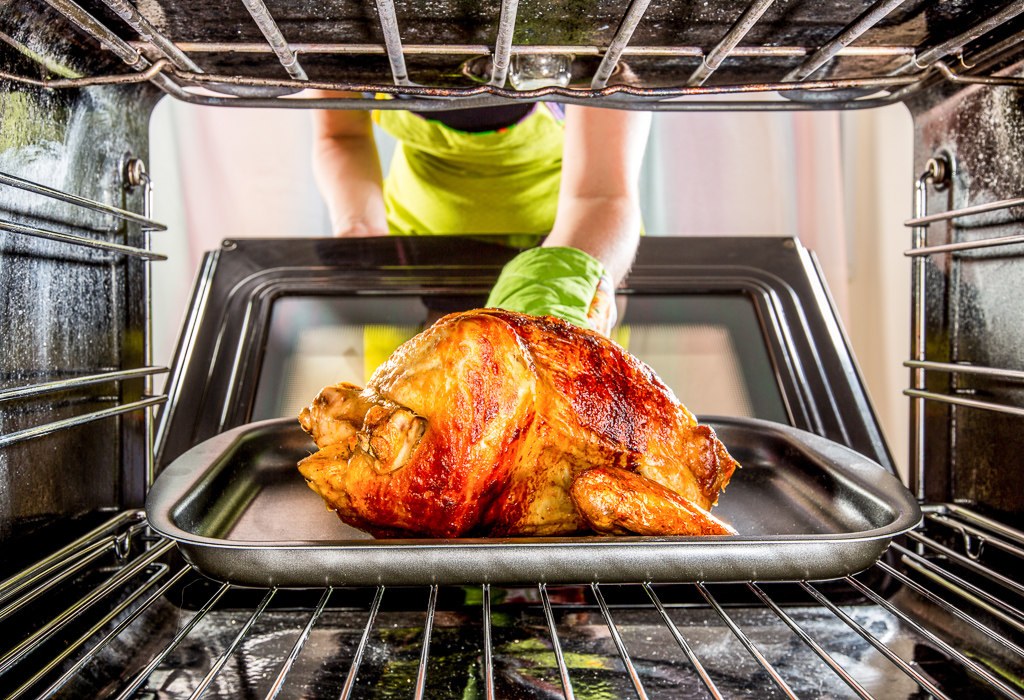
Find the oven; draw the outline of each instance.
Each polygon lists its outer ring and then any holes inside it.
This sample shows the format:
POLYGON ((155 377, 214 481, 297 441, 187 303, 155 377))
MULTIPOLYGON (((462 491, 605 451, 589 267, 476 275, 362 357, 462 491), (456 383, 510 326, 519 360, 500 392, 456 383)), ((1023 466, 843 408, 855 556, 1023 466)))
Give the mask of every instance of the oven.
MULTIPOLYGON (((1020 210, 1024 199, 1021 55, 1024 2, 941 3, 930 0, 576 3, 558 1, 325 3, 256 1, 199 7, 177 0, 14 0, 0 9, 0 367, 0 696, 11 698, 462 697, 559 698, 949 698, 1024 697, 1024 492, 1016 472, 1024 412, 1020 210), (153 481, 192 446, 250 423, 291 414, 322 381, 359 380, 433 311, 478 307, 513 250, 478 240, 227 240, 199 266, 171 368, 152 365, 150 266, 161 262, 149 242, 163 227, 150 216, 147 117, 160 98, 226 107, 440 109, 531 99, 649 110, 783 110, 862 109, 902 101, 914 117, 915 199, 906 230, 913 285, 897 303, 911 305, 906 395, 911 403, 910 487, 925 517, 866 570, 834 580, 655 580, 491 583, 486 570, 473 585, 327 582, 315 587, 239 585, 203 575, 192 556, 149 526, 144 506, 153 481), (295 97, 305 87, 394 95, 394 100, 295 97), (524 76, 546 84, 531 90, 511 89, 524 76)), ((846 446, 894 473, 893 461, 815 256, 793 238, 645 239, 620 297, 618 341, 652 365, 694 410, 789 424, 846 446)), ((251 491, 236 487, 208 517, 224 522, 243 510, 251 491)))

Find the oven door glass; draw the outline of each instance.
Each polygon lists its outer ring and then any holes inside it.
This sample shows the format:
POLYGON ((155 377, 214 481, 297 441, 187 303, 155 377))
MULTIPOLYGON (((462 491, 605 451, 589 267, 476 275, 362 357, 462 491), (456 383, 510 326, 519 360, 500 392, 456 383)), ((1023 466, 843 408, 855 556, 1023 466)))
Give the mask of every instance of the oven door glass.
MULTIPOLYGON (((742 416, 790 424, 754 302, 747 294, 635 294, 619 297, 620 316, 611 338, 653 368, 687 408, 699 415, 742 416)), ((324 386, 344 381, 364 387, 371 374, 398 346, 423 329, 428 316, 461 308, 475 308, 484 302, 476 296, 435 298, 407 295, 365 296, 361 295, 329 297, 283 297, 274 302, 251 420, 296 416, 324 386)))

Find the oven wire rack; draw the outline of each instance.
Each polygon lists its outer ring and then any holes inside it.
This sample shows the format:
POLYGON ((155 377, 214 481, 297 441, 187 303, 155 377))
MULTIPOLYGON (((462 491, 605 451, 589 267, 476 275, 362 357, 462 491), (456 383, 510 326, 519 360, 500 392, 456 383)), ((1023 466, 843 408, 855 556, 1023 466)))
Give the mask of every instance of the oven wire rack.
MULTIPOLYGON (((174 586, 202 579, 189 565, 168 564, 175 544, 149 532, 142 510, 124 511, 65 547, 0 584, 0 624, 30 609, 40 621, 24 639, 6 639, 0 660, 0 687, 8 687, 8 699, 54 697, 121 635, 130 634, 131 625, 174 586), (49 594, 113 555, 118 564, 101 568, 102 580, 64 608, 48 606, 49 594), (87 617, 97 622, 73 639, 60 637, 69 623, 87 617), (19 664, 32 665, 16 686, 8 685, 19 664), (39 659, 39 652, 52 650, 54 639, 63 639, 52 656, 39 659)), ((1024 587, 1007 574, 1024 560, 1024 534, 960 506, 928 505, 924 525, 909 534, 906 544, 892 543, 890 561, 881 560, 869 571, 842 581, 866 601, 856 606, 834 602, 821 583, 803 581, 775 585, 801 592, 811 603, 829 611, 929 695, 941 699, 957 697, 911 659, 907 659, 859 619, 856 611, 874 607, 894 617, 899 625, 961 667, 998 696, 1024 699, 1024 689, 1008 676, 966 655, 944 634, 894 602, 895 596, 861 580, 882 572, 903 589, 977 633, 1018 663, 1024 663, 1024 650, 1011 637, 1024 631, 1024 612, 1015 601, 1024 595, 1024 587), (989 551, 1009 558, 1001 567, 985 563, 989 551)), ((698 608, 719 617, 784 698, 802 697, 787 680, 788 670, 772 664, 730 608, 720 601, 721 591, 732 586, 746 587, 766 612, 770 611, 859 698, 877 698, 844 665, 844 655, 833 653, 797 620, 795 609, 780 603, 756 582, 733 584, 692 584, 703 601, 698 608)), ((618 669, 641 699, 649 697, 640 667, 648 662, 630 653, 623 630, 615 621, 639 605, 608 604, 603 585, 578 586, 577 603, 553 603, 545 584, 538 585, 533 606, 541 609, 548 631, 547 647, 556 660, 561 696, 572 699, 578 666, 568 663, 556 614, 576 610, 599 611, 619 657, 618 669)), ((223 582, 189 615, 182 611, 174 637, 123 677, 108 697, 144 697, 148 680, 235 587, 223 582)), ((640 582, 631 588, 643 590, 648 612, 655 612, 712 698, 731 697, 719 687, 690 640, 696 628, 677 622, 678 607, 662 601, 658 586, 640 582)), ((319 602, 309 610, 285 657, 272 659, 271 679, 258 695, 271 700, 289 683, 289 675, 332 598, 351 595, 352 589, 325 588, 319 591, 319 602)), ((190 691, 193 699, 203 695, 230 661, 245 648, 247 636, 284 589, 270 588, 255 607, 231 610, 241 625, 217 659, 209 659, 207 672, 190 691)), ((351 657, 332 661, 348 667, 340 698, 352 697, 386 591, 381 585, 358 614, 366 621, 351 657)), ((480 588, 482 697, 496 698, 491 586, 480 588)), ((426 697, 432 632, 438 613, 438 586, 432 586, 420 626, 420 650, 411 697, 426 697)))
MULTIPOLYGON (((651 0, 632 0, 607 46, 576 45, 562 46, 512 45, 519 0, 502 0, 493 45, 461 44, 403 45, 394 0, 375 0, 384 45, 367 44, 288 42, 263 0, 243 0, 266 43, 175 42, 163 34, 127 0, 102 0, 141 40, 127 41, 73 0, 44 0, 79 31, 91 36, 134 72, 89 76, 72 75, 47 80, 0 71, 0 79, 51 89, 148 81, 177 99, 196 104, 243 107, 439 110, 497 104, 512 100, 543 100, 623 109, 662 110, 771 110, 860 109, 903 101, 934 79, 956 83, 1023 87, 1024 79, 1002 75, 974 75, 970 71, 1020 44, 1021 32, 1005 38, 964 59, 968 45, 1024 13, 1024 0, 1014 0, 957 34, 929 46, 854 46, 855 41, 901 6, 904 0, 879 0, 820 47, 740 45, 775 0, 752 0, 714 47, 706 51, 700 46, 630 46, 630 41, 651 0), (521 91, 505 88, 512 55, 565 54, 601 56, 588 88, 551 86, 521 91), (491 64, 490 81, 470 87, 421 86, 410 79, 405 56, 425 54, 448 56, 486 56, 491 64), (343 80, 310 80, 300 62, 300 54, 387 55, 393 82, 366 84, 343 80), (656 88, 608 83, 625 56, 664 56, 700 58, 700 63, 678 87, 656 88), (801 63, 774 82, 750 82, 733 85, 705 84, 726 59, 751 59, 780 57, 804 58, 801 63), (217 75, 204 72, 189 55, 215 52, 259 56, 272 53, 289 78, 264 78, 247 75, 217 75), (196 88, 222 86, 301 90, 307 88, 405 96, 412 99, 385 101, 363 98, 292 99, 280 96, 231 97, 196 88), (811 79, 814 73, 840 55, 904 58, 903 62, 879 75, 833 80, 811 79), (797 100, 709 102, 674 101, 670 98, 774 92, 792 95, 797 100), (946 62, 959 61, 965 71, 955 73, 946 62), (849 96, 858 89, 875 96, 849 96), (814 99, 800 98, 814 91, 814 99)), ((52 62, 7 36, 22 53, 54 72, 52 62)))

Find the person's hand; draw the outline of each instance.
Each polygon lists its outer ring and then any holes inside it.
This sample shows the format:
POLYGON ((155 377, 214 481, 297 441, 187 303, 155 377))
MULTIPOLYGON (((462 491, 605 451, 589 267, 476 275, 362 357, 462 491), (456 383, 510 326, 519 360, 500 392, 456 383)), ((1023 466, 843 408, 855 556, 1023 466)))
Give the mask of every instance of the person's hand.
MULTIPOLYGON (((336 110, 312 110, 313 126, 313 169, 318 188, 327 204, 333 236, 355 237, 385 236, 389 234, 383 195, 383 180, 369 113, 362 111, 336 110)), ((335 97, 359 97, 356 93, 321 93, 316 96, 335 97)))

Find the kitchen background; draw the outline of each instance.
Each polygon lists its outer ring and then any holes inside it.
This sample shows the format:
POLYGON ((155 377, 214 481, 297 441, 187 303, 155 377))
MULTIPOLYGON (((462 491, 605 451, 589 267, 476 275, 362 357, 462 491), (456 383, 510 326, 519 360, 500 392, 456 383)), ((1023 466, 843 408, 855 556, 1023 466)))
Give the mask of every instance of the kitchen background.
MULTIPOLYGON (((866 380, 896 462, 905 476, 908 447, 908 400, 901 394, 909 379, 902 363, 908 352, 910 262, 902 253, 910 244, 910 230, 902 225, 911 214, 912 122, 902 104, 879 109, 847 112, 661 113, 655 115, 641 182, 643 212, 648 235, 687 236, 715 235, 796 236, 817 255, 866 380)), ((169 364, 197 265, 204 251, 217 247, 223 239, 247 237, 329 236, 328 214, 314 184, 310 162, 310 115, 300 110, 244 110, 203 107, 165 99, 157 105, 151 123, 151 171, 154 181, 153 218, 169 225, 169 231, 153 234, 153 248, 170 259, 153 267, 154 364, 169 364)), ((378 149, 386 173, 395 141, 377 130, 378 149)))

